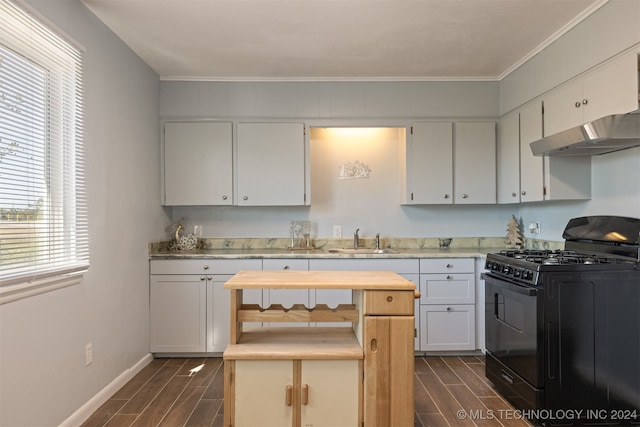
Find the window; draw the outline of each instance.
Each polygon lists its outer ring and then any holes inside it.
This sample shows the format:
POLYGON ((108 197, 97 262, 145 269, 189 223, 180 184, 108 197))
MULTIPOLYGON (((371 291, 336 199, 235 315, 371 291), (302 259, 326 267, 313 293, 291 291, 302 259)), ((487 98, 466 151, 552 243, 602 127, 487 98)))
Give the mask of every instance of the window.
POLYGON ((83 132, 83 101, 81 51, 42 24, 30 13, 5 0, 0 0, 0 304, 77 283, 89 264, 88 230, 84 175, 83 132))

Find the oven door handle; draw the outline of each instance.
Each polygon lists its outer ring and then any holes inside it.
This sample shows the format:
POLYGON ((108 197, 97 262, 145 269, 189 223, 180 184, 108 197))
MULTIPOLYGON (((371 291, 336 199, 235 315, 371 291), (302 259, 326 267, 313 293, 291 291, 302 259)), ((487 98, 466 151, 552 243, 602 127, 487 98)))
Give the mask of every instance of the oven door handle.
POLYGON ((519 294, 529 296, 536 296, 538 292, 535 288, 527 286, 523 286, 515 283, 510 282, 504 279, 493 276, 486 273, 482 273, 481 278, 486 281, 491 281, 496 282, 502 287, 519 294))

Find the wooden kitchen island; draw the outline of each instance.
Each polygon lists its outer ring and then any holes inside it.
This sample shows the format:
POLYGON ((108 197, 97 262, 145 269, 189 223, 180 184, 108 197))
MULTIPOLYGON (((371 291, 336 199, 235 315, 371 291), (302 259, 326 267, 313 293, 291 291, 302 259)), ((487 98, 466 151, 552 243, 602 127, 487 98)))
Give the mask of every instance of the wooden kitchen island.
POLYGON ((418 295, 414 284, 395 273, 387 271, 241 271, 224 284, 231 292, 231 327, 230 344, 224 352, 224 427, 286 426, 341 427, 353 426, 406 427, 414 425, 414 300, 418 295), (353 303, 332 308, 322 304, 310 309, 301 304, 288 308, 278 305, 263 308, 256 304, 243 304, 244 289, 352 289, 353 303), (286 327, 244 328, 246 322, 313 322, 350 322, 352 327, 286 327))

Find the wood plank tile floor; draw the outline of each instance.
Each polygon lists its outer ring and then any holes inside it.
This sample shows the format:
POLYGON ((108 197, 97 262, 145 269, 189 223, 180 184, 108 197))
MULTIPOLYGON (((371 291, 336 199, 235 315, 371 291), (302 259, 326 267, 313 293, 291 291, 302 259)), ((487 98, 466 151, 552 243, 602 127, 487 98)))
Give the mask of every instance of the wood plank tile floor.
MULTIPOLYGON (((155 359, 125 385, 83 423, 83 427, 166 426, 200 426, 223 427, 223 371, 221 358, 170 358, 166 359, 155 359), (193 369, 203 365, 198 372, 193 369)), ((504 426, 527 427, 532 425, 519 418, 517 413, 510 404, 497 394, 484 375, 484 358, 480 356, 427 356, 415 358, 415 427, 455 427, 459 426, 496 427, 504 426)))

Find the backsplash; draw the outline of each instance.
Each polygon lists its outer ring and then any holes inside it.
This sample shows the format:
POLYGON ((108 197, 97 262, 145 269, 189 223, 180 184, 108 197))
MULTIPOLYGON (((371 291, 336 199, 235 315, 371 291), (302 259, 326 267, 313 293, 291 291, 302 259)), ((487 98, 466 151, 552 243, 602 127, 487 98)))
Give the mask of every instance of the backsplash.
MULTIPOLYGON (((380 238, 380 244, 381 248, 400 249, 424 249, 447 248, 492 249, 506 248, 505 237, 459 237, 455 238, 380 238)), ((285 238, 203 238, 202 250, 231 249, 239 250, 262 249, 278 250, 276 249, 288 250, 291 244, 291 239, 285 238)), ((320 238, 311 240, 311 249, 346 248, 353 246, 353 238, 320 238)), ((547 241, 527 238, 525 242, 525 248, 534 249, 560 249, 564 248, 564 242, 547 241)), ((149 248, 150 252, 166 251, 171 243, 170 241, 150 243, 149 248)), ((360 247, 375 247, 375 238, 360 238, 360 247)))

